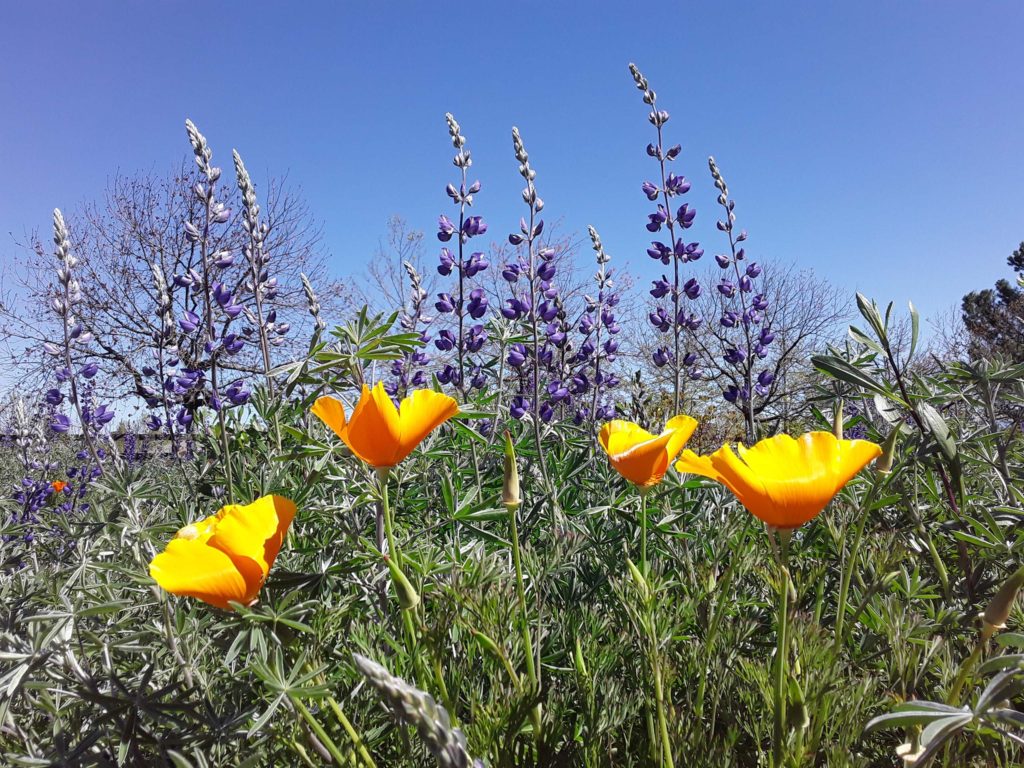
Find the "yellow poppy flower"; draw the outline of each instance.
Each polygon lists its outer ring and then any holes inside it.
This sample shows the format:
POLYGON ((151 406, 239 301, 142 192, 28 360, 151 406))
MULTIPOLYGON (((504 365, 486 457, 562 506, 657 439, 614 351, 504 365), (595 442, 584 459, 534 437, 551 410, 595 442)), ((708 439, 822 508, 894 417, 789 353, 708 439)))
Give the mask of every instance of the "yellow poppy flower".
POLYGON ((614 420, 604 424, 599 434, 600 444, 608 455, 612 466, 626 479, 642 488, 648 488, 661 481, 671 464, 697 427, 697 420, 685 415, 678 415, 669 420, 660 434, 654 435, 636 424, 623 420, 614 420))
POLYGON ((215 514, 181 529, 162 552, 150 562, 150 574, 162 588, 173 594, 193 597, 216 607, 230 609, 229 600, 248 605, 254 602, 277 556, 285 535, 296 511, 295 505, 286 498, 273 495, 260 498, 248 505, 227 505, 215 514))
POLYGON ((677 470, 704 476, 724 484, 750 512, 773 528, 792 529, 814 518, 861 469, 881 454, 881 448, 874 443, 862 440, 838 440, 832 432, 809 432, 796 439, 784 434, 762 440, 750 448, 738 445, 738 457, 727 444, 709 456, 698 456, 686 450, 676 464, 677 470))
POLYGON ((348 421, 341 401, 328 396, 318 398, 311 411, 336 433, 360 460, 376 468, 391 468, 408 456, 429 433, 459 412, 458 405, 454 399, 444 394, 425 389, 417 390, 403 400, 397 409, 379 381, 372 391, 364 384, 360 399, 348 421))

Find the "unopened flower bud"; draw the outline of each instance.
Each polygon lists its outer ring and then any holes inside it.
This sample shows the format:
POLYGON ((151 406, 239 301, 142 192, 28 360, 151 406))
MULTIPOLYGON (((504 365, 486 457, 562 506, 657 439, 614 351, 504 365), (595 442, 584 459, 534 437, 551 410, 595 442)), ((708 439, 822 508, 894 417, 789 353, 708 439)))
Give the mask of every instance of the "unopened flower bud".
POLYGON ((506 430, 505 435, 504 460, 504 480, 502 494, 502 504, 511 510, 517 508, 521 503, 519 481, 514 447, 511 438, 510 432, 506 430))
POLYGON ((899 433, 899 428, 894 428, 887 437, 882 446, 882 453, 875 462, 874 468, 877 473, 884 476, 890 473, 893 465, 896 447, 896 443, 899 433))
POLYGON ((844 436, 844 424, 843 401, 842 399, 838 399, 834 408, 833 423, 833 431, 837 440, 843 440, 844 436))
POLYGON ((987 640, 997 631, 1004 628, 1012 607, 1021 588, 1024 584, 1024 565, 1007 579, 989 603, 982 616, 982 627, 983 638, 987 640))
POLYGON ((392 578, 399 604, 402 610, 412 610, 418 605, 420 598, 415 588, 396 563, 392 557, 386 557, 386 562, 392 578))
POLYGON ((626 558, 627 568, 643 599, 647 600, 650 596, 650 590, 647 582, 644 576, 636 565, 628 558, 626 558))

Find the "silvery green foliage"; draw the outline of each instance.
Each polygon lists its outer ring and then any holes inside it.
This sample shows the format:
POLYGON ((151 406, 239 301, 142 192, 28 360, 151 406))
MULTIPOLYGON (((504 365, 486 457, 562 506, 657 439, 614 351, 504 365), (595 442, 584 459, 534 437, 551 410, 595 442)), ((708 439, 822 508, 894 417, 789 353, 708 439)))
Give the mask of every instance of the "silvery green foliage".
POLYGON ((357 668, 379 694, 400 722, 415 727, 420 737, 431 752, 436 757, 441 768, 483 768, 484 764, 481 760, 475 760, 469 755, 466 739, 463 733, 452 725, 447 711, 428 694, 392 675, 381 665, 359 654, 352 654, 357 668))

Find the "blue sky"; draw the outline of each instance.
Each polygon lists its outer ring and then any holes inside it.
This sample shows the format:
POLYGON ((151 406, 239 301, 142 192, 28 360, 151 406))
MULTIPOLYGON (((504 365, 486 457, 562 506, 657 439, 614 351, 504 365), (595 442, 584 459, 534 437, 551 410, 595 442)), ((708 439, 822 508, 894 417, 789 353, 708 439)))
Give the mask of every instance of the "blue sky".
POLYGON ((610 253, 645 281, 657 275, 645 253, 647 204, 639 185, 655 168, 643 151, 653 132, 625 65, 636 60, 672 116, 667 136, 684 147, 679 169, 695 183, 689 200, 699 208, 697 233, 709 256, 722 248, 705 157, 714 154, 738 203, 739 223, 750 232, 749 252, 760 261, 793 260, 846 288, 901 303, 912 298, 926 315, 945 310, 966 291, 1007 275, 1004 259, 1024 237, 1024 56, 1024 5, 1018 2, 704 3, 564 3, 524 1, 513 3, 304 3, 64 2, 6 4, 0 12, 0 170, 0 259, 15 253, 14 243, 34 228, 46 234, 52 207, 73 208, 98 195, 115 171, 167 170, 189 150, 182 123, 190 116, 208 137, 220 164, 230 169, 230 149, 238 148, 256 179, 287 173, 322 222, 333 269, 341 275, 363 269, 393 212, 428 232, 448 205, 443 185, 455 176, 443 113, 453 111, 471 142, 475 175, 485 184, 477 205, 497 238, 514 229, 522 208, 509 128, 521 127, 550 217, 577 231, 594 223, 610 253))

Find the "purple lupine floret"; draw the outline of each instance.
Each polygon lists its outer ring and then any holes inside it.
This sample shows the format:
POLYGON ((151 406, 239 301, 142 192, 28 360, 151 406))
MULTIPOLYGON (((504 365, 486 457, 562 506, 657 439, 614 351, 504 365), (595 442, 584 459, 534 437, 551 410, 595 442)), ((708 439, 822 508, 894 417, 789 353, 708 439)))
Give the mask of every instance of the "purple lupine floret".
POLYGON ((448 217, 444 215, 440 215, 438 219, 438 227, 437 238, 442 242, 446 242, 450 241, 457 228, 448 217))
POLYGON ((195 331, 200 323, 200 319, 198 315, 190 311, 185 311, 181 318, 178 321, 180 327, 183 332, 188 333, 195 331))
POLYGON ((531 408, 531 402, 522 395, 515 395, 510 403, 510 415, 517 420, 521 420, 531 408))
POLYGON ((450 314, 455 312, 458 307, 458 302, 448 293, 438 293, 438 302, 435 302, 435 309, 442 314, 450 314))
POLYGON ((69 417, 63 414, 55 414, 52 419, 50 425, 51 430, 57 433, 63 434, 69 432, 71 424, 69 417))
POLYGON ((439 257, 439 264, 436 271, 443 276, 449 276, 451 273, 455 265, 455 260, 451 251, 446 247, 441 249, 439 257))

